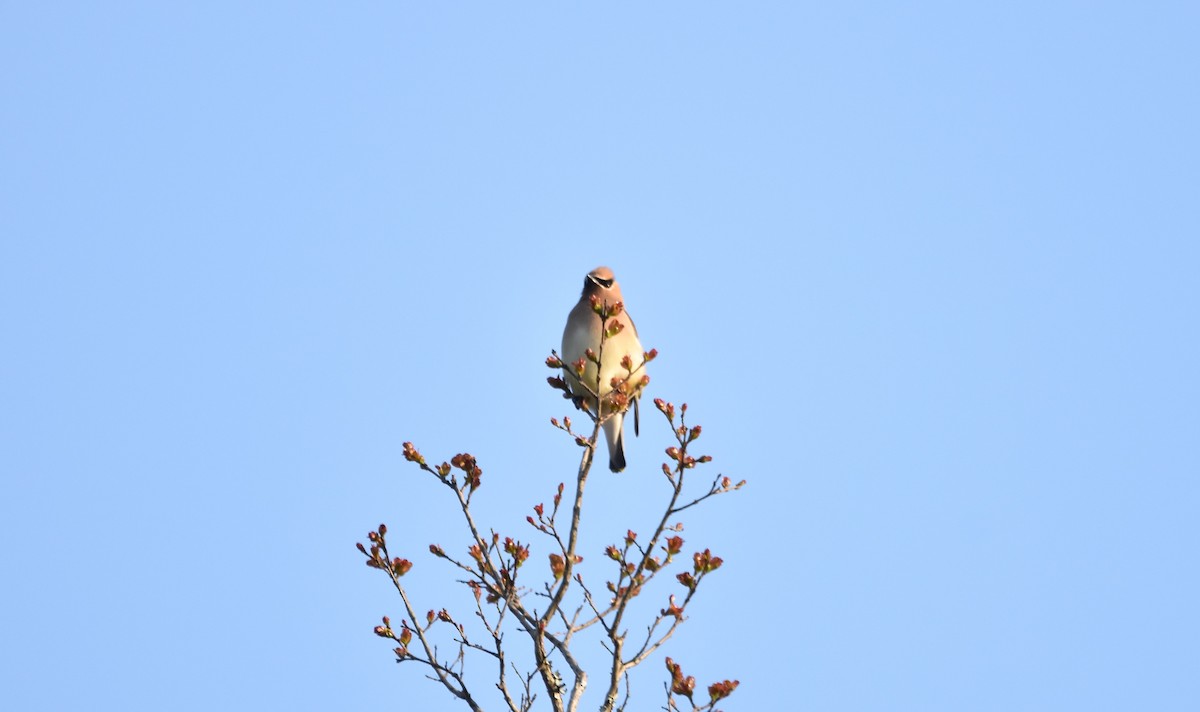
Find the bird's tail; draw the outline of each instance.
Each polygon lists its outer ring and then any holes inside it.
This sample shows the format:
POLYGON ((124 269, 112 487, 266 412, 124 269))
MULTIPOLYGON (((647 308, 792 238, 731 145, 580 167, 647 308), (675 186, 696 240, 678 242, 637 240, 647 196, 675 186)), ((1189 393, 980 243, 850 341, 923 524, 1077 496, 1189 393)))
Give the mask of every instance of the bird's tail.
POLYGON ((610 457, 609 462, 609 467, 612 472, 622 472, 626 466, 623 441, 623 413, 615 413, 603 424, 610 457))

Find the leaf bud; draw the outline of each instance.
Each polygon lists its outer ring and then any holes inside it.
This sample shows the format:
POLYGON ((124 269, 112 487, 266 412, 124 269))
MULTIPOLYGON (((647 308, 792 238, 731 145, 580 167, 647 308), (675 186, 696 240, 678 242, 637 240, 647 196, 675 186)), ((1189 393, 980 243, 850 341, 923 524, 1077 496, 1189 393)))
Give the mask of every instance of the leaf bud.
POLYGON ((722 682, 714 683, 708 687, 708 692, 711 700, 710 705, 730 695, 740 684, 738 680, 725 680, 722 682))
POLYGON ((424 465, 425 461, 423 457, 416 449, 412 442, 406 442, 402 444, 403 450, 403 455, 406 460, 411 462, 415 462, 420 465, 424 465))

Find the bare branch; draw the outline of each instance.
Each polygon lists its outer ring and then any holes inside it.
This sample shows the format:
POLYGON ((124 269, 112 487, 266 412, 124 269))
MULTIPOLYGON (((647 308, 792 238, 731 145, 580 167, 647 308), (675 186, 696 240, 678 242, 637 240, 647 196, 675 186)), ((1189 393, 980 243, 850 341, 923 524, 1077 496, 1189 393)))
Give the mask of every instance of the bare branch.
MULTIPOLYGON (((670 425, 676 444, 665 450, 670 461, 662 467, 668 486, 666 501, 648 537, 640 539, 633 530, 627 530, 622 544, 606 547, 605 556, 617 563, 616 577, 606 582, 612 598, 599 602, 583 578, 579 548, 586 488, 605 421, 635 405, 648 380, 643 369, 657 352, 646 352, 640 364, 623 358, 624 376, 601 384, 601 364, 606 340, 621 329, 607 326, 623 305, 594 304, 603 332, 597 352, 585 356, 597 366, 592 383, 584 383, 585 363, 564 364, 554 351, 546 366, 562 370, 563 378, 549 378, 551 385, 567 393, 593 422, 590 434, 576 432, 570 418, 551 419, 551 424, 571 436, 582 449, 571 492, 560 482, 548 513, 541 503, 525 521, 548 539, 535 538, 550 547, 550 579, 532 588, 518 584, 518 577, 532 554, 529 546, 492 528, 481 527, 470 504, 481 485, 482 471, 473 455, 461 453, 442 465, 430 465, 411 443, 404 443, 404 456, 453 492, 469 541, 466 557, 452 555, 437 544, 428 546, 434 556, 450 562, 474 597, 474 618, 488 637, 473 636, 444 609, 427 612, 423 626, 400 579, 413 564, 387 554, 384 526, 370 535, 370 549, 358 544, 369 566, 387 572, 408 613, 399 630, 393 630, 386 616, 375 634, 395 640, 398 662, 416 661, 429 670, 429 676, 474 711, 482 708, 464 680, 467 652, 482 653, 495 662, 495 689, 508 712, 530 712, 537 696, 532 681, 539 679, 554 712, 577 712, 590 678, 572 648, 584 641, 599 642, 609 655, 601 712, 625 712, 631 702, 630 672, 658 651, 687 618, 684 613, 704 578, 723 563, 707 549, 694 555, 692 568, 674 576, 686 591, 678 603, 672 594, 666 608, 651 616, 633 642, 628 639, 626 619, 633 620, 631 604, 681 553, 683 542, 676 516, 711 498, 743 487, 718 474, 705 491, 688 491, 688 471, 713 458, 688 454, 701 429, 685 423, 687 404, 680 405, 677 422, 675 406, 656 398, 655 404, 670 425), (451 625, 445 634, 457 647, 453 659, 440 659, 433 626, 451 625), (515 631, 528 638, 531 657, 517 656, 508 637, 515 631), (556 664, 571 673, 571 684, 564 680, 556 664), (570 496, 570 508, 562 506, 564 496, 570 496)), ((694 712, 708 709, 735 689, 738 681, 713 683, 708 704, 697 706, 692 700, 695 678, 683 676, 668 657, 667 710, 678 710, 677 698, 687 697, 694 712)))

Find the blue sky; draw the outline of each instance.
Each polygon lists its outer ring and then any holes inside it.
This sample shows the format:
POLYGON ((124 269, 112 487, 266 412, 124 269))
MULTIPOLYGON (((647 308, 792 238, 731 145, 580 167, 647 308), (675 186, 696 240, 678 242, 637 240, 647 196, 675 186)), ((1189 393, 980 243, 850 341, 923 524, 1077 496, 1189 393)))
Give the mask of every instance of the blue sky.
MULTIPOLYGON (((8 3, 0 12, 0 273, 3 604, 0 685, 12 710, 460 709, 414 669, 397 665, 370 628, 401 604, 353 548, 381 520, 418 563, 411 576, 423 609, 465 603, 425 547, 463 545, 445 494, 401 460, 405 439, 437 461, 470 450, 485 468, 480 514, 507 534, 573 470, 577 451, 547 420, 566 413, 542 366, 589 268, 613 266, 645 345, 659 350, 649 395, 690 403, 715 469, 751 484, 688 519, 687 545, 710 546, 728 562, 702 589, 689 622, 666 651, 704 682, 728 676, 743 682, 725 710, 1188 710, 1200 705, 1198 336, 1200 245, 1196 8, 1188 3, 663 4, 304 3, 8 3)), ((593 479, 594 559, 625 529, 646 530, 659 497, 666 428, 649 418, 622 474, 593 479)), ((660 706, 661 661, 643 669, 638 709, 660 706)))

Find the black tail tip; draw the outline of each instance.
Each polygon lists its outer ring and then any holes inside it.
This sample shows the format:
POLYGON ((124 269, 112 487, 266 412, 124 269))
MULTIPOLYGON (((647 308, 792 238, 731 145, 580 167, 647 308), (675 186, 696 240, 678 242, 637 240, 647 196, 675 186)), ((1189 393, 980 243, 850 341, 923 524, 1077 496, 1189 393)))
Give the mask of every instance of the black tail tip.
POLYGON ((617 450, 619 451, 610 455, 609 467, 612 472, 617 473, 622 472, 626 466, 623 450, 617 450))

